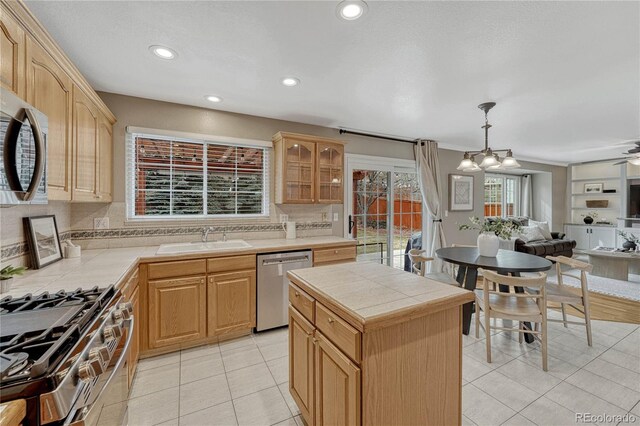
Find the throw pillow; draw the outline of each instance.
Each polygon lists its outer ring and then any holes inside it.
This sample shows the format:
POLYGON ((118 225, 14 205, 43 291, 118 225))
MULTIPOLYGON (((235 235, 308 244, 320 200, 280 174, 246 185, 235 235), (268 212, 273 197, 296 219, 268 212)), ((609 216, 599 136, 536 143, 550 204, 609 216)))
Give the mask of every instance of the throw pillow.
POLYGON ((534 225, 535 226, 526 226, 521 228, 520 237, 526 244, 533 241, 546 240, 540 228, 534 225))
POLYGON ((541 229, 542 234, 546 240, 551 240, 553 239, 548 222, 547 221, 541 222, 530 220, 529 223, 533 226, 537 226, 541 229))

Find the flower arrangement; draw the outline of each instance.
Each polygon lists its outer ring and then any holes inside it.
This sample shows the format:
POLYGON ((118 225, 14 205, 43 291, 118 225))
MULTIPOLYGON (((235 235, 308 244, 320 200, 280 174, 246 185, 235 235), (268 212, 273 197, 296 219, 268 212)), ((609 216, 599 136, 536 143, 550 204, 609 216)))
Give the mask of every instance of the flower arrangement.
POLYGON ((640 238, 635 235, 632 233, 628 233, 623 230, 619 230, 617 234, 629 243, 640 244, 640 238))
POLYGON ((521 226, 510 220, 499 218, 490 218, 481 219, 477 217, 471 217, 470 219, 471 224, 463 224, 459 226, 459 230, 477 230, 480 234, 485 233, 492 233, 499 237, 499 238, 507 240, 511 238, 513 234, 519 233, 521 230, 521 226))
POLYGON ((19 275, 23 275, 27 268, 25 267, 13 267, 12 265, 8 265, 0 270, 0 280, 7 280, 12 278, 15 276, 19 275))
POLYGON ((594 219, 598 217, 598 213, 594 211, 589 212, 584 214, 581 214, 581 217, 589 217, 594 218, 594 219))

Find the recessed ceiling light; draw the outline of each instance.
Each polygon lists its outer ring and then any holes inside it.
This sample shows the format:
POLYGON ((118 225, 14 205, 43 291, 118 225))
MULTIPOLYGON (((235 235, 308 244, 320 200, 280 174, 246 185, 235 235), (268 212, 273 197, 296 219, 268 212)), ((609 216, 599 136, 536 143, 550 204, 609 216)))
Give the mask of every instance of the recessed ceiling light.
POLYGON ((282 79, 282 84, 286 86, 291 87, 298 85, 300 82, 301 81, 297 78, 293 77, 286 77, 282 79))
POLYGON ((359 0, 344 0, 337 5, 336 14, 341 18, 347 20, 355 20, 361 17, 366 12, 368 8, 367 4, 363 1, 359 0))
POLYGON ((153 54, 162 59, 170 60, 176 58, 177 54, 174 50, 169 48, 165 46, 157 45, 153 45, 149 47, 149 49, 153 54))
POLYGON ((205 96, 205 99, 211 102, 218 103, 223 101, 223 98, 219 96, 213 95, 207 95, 209 96, 205 96))

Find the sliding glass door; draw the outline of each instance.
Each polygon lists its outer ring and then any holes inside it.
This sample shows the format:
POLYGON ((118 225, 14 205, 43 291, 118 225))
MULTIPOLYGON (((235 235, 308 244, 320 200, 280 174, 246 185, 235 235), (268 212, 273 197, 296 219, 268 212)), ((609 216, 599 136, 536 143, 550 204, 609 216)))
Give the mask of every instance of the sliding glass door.
POLYGON ((420 247, 423 227, 422 202, 413 162, 360 156, 353 156, 347 159, 347 171, 348 181, 346 186, 347 218, 347 228, 345 233, 358 241, 357 257, 358 261, 373 261, 403 269, 406 262, 406 250, 415 247, 420 247))

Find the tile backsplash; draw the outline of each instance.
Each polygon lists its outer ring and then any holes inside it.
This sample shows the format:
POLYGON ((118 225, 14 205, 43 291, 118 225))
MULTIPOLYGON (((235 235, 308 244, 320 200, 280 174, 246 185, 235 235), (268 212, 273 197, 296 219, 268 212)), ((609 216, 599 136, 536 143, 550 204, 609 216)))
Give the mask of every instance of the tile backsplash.
POLYGON ((195 221, 137 222, 126 222, 124 202, 105 204, 72 204, 54 201, 45 206, 18 206, 0 210, 0 221, 1 245, 0 260, 3 264, 9 260, 13 264, 26 264, 28 260, 28 249, 22 224, 22 217, 49 214, 56 214, 61 242, 70 239, 86 249, 113 248, 157 245, 167 243, 194 241, 198 239, 204 226, 213 226, 212 238, 219 239, 222 232, 226 231, 228 238, 253 239, 284 238, 284 232, 278 219, 282 213, 288 215, 289 220, 297 222, 297 233, 299 237, 331 235, 342 236, 342 205, 271 205, 269 218, 195 221), (94 218, 109 217, 109 229, 93 230, 94 218), (333 212, 338 213, 339 221, 332 222, 333 212))

